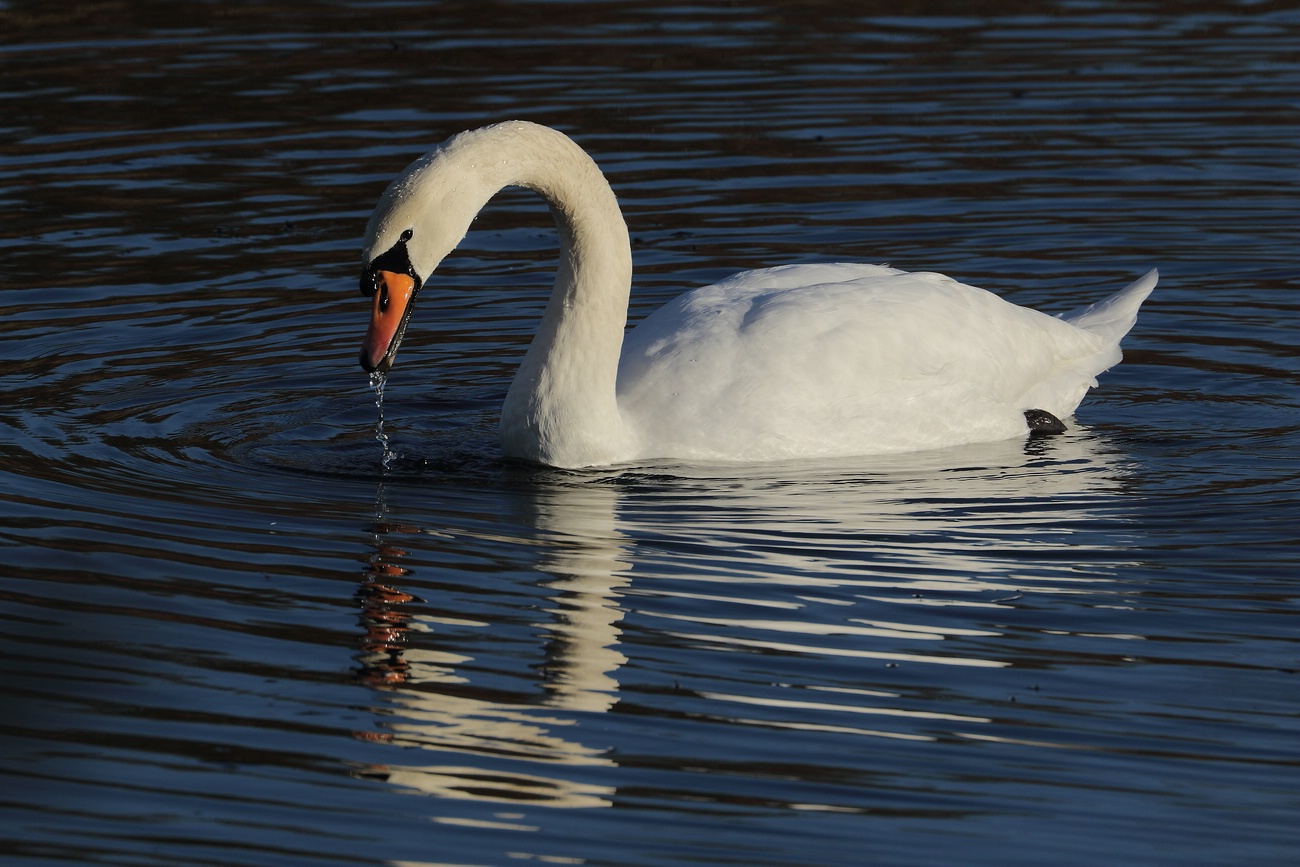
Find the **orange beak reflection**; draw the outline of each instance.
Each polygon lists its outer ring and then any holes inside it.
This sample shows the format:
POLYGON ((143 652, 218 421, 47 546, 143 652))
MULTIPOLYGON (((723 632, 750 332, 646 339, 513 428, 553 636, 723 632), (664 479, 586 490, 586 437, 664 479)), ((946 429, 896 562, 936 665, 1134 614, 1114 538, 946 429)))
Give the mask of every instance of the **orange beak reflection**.
POLYGON ((360 354, 360 362, 365 371, 386 373, 390 369, 407 323, 416 289, 415 279, 407 274, 383 270, 376 272, 371 319, 360 354))

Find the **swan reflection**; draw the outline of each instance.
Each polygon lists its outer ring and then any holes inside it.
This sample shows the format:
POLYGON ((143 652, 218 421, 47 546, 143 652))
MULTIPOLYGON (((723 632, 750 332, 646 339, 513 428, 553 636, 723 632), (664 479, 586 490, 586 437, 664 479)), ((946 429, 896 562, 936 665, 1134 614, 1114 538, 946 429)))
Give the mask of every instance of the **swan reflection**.
MULTIPOLYGON (((580 474, 538 470, 491 503, 513 503, 516 513, 491 522, 457 521, 453 510, 437 516, 438 527, 383 516, 373 528, 375 546, 359 596, 363 612, 362 679, 387 695, 376 730, 357 737, 425 752, 437 762, 420 762, 412 752, 359 771, 407 790, 443 797, 566 807, 610 806, 617 792, 601 782, 620 759, 593 733, 592 714, 605 714, 620 703, 620 671, 637 652, 668 644, 681 653, 724 651, 815 661, 862 660, 877 664, 999 669, 1015 664, 1014 649, 980 611, 1014 608, 1026 594, 1108 593, 1129 531, 1114 511, 1115 493, 1124 485, 1122 460, 1087 432, 1077 430, 1046 443, 994 444, 845 465, 790 464, 758 468, 665 466, 580 474), (526 679, 534 692, 505 691, 481 674, 480 641, 447 639, 449 633, 492 639, 502 626, 491 618, 434 613, 416 597, 421 569, 411 561, 467 549, 499 551, 542 574, 543 597, 532 604, 540 632, 526 679), (1114 524, 1104 550, 1084 541, 1078 530, 1103 519, 1114 524), (636 618, 638 640, 631 650, 623 644, 624 619, 636 618), (933 615, 964 605, 972 614, 933 615)), ((899 691, 817 679, 817 666, 802 666, 798 679, 746 692, 743 679, 688 691, 732 724, 838 732, 902 740, 934 740, 926 726, 968 731, 991 720, 925 705, 899 691)), ((667 672, 694 681, 708 681, 706 672, 667 672)))
MULTIPOLYGON (((568 485, 538 488, 530 499, 527 520, 543 541, 536 565, 549 596, 541 684, 546 696, 537 706, 485 698, 476 691, 459 692, 437 687, 469 682, 456 668, 472 661, 469 655, 412 646, 411 633, 437 633, 445 625, 489 627, 489 623, 403 611, 415 598, 391 585, 409 572, 400 562, 409 552, 392 539, 409 534, 414 545, 427 532, 414 525, 381 522, 374 527, 377 546, 360 593, 366 634, 362 644, 363 681, 390 691, 394 701, 381 733, 358 735, 364 739, 465 755, 486 755, 560 765, 613 765, 604 748, 586 746, 565 732, 575 726, 575 718, 545 711, 605 712, 617 702, 618 684, 613 675, 627 659, 618 649, 619 623, 624 614, 617 592, 629 582, 625 540, 615 528, 616 490, 568 485)), ((559 807, 607 806, 614 791, 608 787, 581 783, 561 776, 458 765, 393 765, 364 769, 396 786, 433 795, 513 803, 530 802, 559 807)))

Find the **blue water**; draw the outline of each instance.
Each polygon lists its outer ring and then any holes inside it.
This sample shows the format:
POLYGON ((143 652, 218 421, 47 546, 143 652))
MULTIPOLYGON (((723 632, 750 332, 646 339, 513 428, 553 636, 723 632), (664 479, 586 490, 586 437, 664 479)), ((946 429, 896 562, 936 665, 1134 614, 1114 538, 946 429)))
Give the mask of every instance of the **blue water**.
POLYGON ((1300 555, 1300 285, 1295 214, 1300 183, 1300 14, 1282 3, 966 5, 922 13, 872 4, 501 3, 57 7, 0 3, 0 659, 0 858, 7 864, 907 864, 1288 863, 1300 857, 1300 656, 1296 606, 1300 555), (361 229, 387 179, 448 134, 515 116, 565 129, 597 159, 619 196, 634 238, 633 320, 679 292, 747 267, 844 259, 939 271, 1054 314, 1106 295, 1155 266, 1163 276, 1124 349, 1061 437, 902 456, 715 468, 667 463, 572 474, 505 463, 495 445, 496 411, 543 306, 557 247, 544 204, 519 190, 500 196, 425 291, 384 396, 384 429, 396 459, 384 467, 374 395, 355 360, 369 310, 356 291, 361 229))

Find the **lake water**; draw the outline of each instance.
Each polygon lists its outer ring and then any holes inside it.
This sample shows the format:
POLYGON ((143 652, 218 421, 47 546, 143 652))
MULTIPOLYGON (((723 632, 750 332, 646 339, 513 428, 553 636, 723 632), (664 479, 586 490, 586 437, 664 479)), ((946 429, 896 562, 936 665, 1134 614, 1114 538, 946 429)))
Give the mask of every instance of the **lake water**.
POLYGON ((911 864, 1288 863, 1300 858, 1300 235, 1300 11, 1285 3, 992 4, 749 3, 646 3, 0 4, 0 566, 0 860, 7 864, 911 864), (502 194, 424 292, 382 405, 396 461, 383 468, 374 394, 355 361, 369 310, 356 288, 361 230, 387 179, 448 134, 512 116, 544 122, 571 133, 603 166, 626 211, 634 242, 633 320, 679 292, 748 267, 842 259, 940 271, 1050 313, 1095 301, 1155 266, 1163 276, 1112 370, 1061 437, 887 458, 717 468, 663 464, 574 474, 503 463, 495 442, 495 416, 549 287, 557 243, 543 203, 521 191, 502 194))

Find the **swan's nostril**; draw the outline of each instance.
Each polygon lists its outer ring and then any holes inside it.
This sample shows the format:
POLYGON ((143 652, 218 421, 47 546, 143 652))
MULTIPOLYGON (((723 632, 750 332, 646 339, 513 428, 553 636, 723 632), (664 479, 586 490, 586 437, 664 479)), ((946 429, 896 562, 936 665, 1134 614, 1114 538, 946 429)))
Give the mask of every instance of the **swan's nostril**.
POLYGON ((390 297, 387 285, 385 284, 380 287, 380 293, 378 303, 378 308, 380 313, 386 313, 390 302, 390 297))

